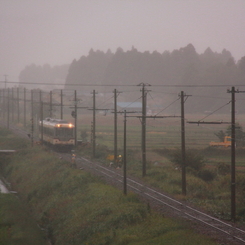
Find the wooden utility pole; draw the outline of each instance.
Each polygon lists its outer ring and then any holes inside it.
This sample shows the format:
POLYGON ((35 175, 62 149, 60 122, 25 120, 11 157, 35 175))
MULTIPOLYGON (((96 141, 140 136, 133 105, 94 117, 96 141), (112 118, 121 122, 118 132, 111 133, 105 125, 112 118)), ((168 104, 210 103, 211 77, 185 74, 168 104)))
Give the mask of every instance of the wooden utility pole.
POLYGON ((236 220, 236 171, 236 165, 235 152, 236 146, 235 123, 235 93, 239 93, 238 89, 236 92, 235 87, 231 87, 233 88, 231 90, 227 90, 228 93, 231 93, 231 219, 234 223, 236 220))
POLYGON ((43 103, 41 100, 40 105, 40 126, 39 124, 41 139, 41 144, 43 144, 43 119, 44 121, 43 116, 43 103))
POLYGON ((60 118, 63 119, 63 91, 61 88, 60 95, 61 100, 60 103, 60 107, 61 105, 60 112, 60 118))
POLYGON ((117 141, 117 91, 118 90, 114 89, 114 164, 116 164, 118 156, 117 141))
POLYGON ((74 131, 75 135, 75 148, 77 145, 77 92, 78 91, 74 90, 74 111, 75 111, 74 115, 74 119, 75 133, 74 131))
POLYGON ((235 136, 235 89, 236 88, 232 87, 231 96, 232 94, 231 107, 231 139, 232 137, 231 146, 231 218, 235 223, 236 219, 236 186, 235 165, 236 165, 235 158, 235 141, 236 143, 235 136))
POLYGON ((6 106, 6 89, 1 90, 3 91, 3 96, 2 94, 3 98, 2 96, 2 104, 3 102, 2 107, 4 110, 2 112, 3 120, 5 121, 6 106))
POLYGON ((24 88, 24 126, 26 129, 26 88, 24 88))
POLYGON ((184 105, 184 96, 185 96, 183 91, 181 91, 181 125, 181 143, 182 161, 182 194, 185 195, 186 195, 186 158, 185 141, 185 122, 184 105))
POLYGON ((11 110, 12 118, 12 122, 14 122, 14 89, 12 86, 11 92, 12 90, 11 99, 11 110))
POLYGON ((17 87, 17 118, 18 124, 20 121, 20 104, 19 91, 19 87, 17 87))
POLYGON ((149 84, 141 83, 137 86, 142 86, 142 119, 141 123, 142 121, 142 175, 143 177, 146 176, 146 108, 147 94, 147 90, 145 90, 145 86, 152 86, 149 84))
POLYGON ((95 118, 96 112, 96 106, 95 102, 96 102, 95 98, 95 94, 96 94, 95 90, 93 90, 93 121, 92 136, 92 157, 95 158, 96 152, 96 138, 95 134, 96 120, 96 116, 95 118))
POLYGON ((126 149, 126 110, 124 110, 124 146, 123 161, 124 177, 124 194, 127 195, 127 171, 126 164, 127 166, 126 157, 127 152, 126 149))
POLYGON ((53 115, 52 110, 53 110, 52 107, 52 91, 50 91, 50 113, 49 114, 51 119, 53 115))
POLYGON ((8 93, 7 108, 7 126, 8 130, 9 128, 10 124, 9 126, 10 122, 10 88, 8 88, 8 93))
POLYGON ((33 137, 34 135, 33 136, 34 132, 34 107, 33 94, 33 90, 31 90, 31 144, 33 147, 33 137))

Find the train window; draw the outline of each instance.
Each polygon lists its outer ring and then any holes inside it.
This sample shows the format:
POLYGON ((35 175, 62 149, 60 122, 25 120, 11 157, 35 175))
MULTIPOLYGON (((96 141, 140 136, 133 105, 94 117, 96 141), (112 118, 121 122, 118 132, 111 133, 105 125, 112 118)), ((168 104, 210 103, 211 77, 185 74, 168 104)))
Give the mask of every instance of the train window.
POLYGON ((73 137, 73 128, 69 128, 61 127, 60 128, 56 128, 56 136, 65 137, 73 137))

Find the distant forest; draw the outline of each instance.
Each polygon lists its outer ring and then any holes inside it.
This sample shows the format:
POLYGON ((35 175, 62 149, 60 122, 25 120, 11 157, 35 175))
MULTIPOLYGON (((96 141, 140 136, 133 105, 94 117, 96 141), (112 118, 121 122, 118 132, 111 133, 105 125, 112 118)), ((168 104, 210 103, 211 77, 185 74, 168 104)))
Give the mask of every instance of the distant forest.
POLYGON ((245 56, 236 64, 230 52, 224 49, 221 53, 214 52, 208 47, 203 54, 198 54, 191 43, 185 47, 171 52, 167 51, 160 53, 156 51, 151 53, 147 51, 142 53, 138 51, 134 47, 129 51, 124 52, 122 48, 118 48, 114 54, 109 50, 105 53, 101 51, 94 51, 92 48, 87 56, 83 56, 78 60, 74 60, 70 66, 66 81, 66 87, 70 84, 90 84, 105 85, 109 84, 114 85, 129 85, 143 83, 149 83, 153 85, 161 85, 165 84, 180 85, 193 85, 224 84, 239 83, 244 81, 245 69, 245 56))
MULTIPOLYGON (((89 90, 91 91, 98 85, 107 87, 107 92, 112 92, 113 86, 137 85, 143 83, 159 86, 158 91, 164 92, 166 87, 171 88, 171 92, 176 93, 183 89, 189 93, 195 93, 204 94, 213 97, 221 96, 233 85, 245 85, 245 56, 236 62, 230 52, 225 49, 220 53, 214 52, 208 47, 203 54, 198 54, 192 44, 189 44, 185 47, 171 51, 173 52, 166 51, 162 53, 155 51, 151 53, 147 51, 139 52, 134 46, 130 51, 125 51, 119 47, 114 54, 109 50, 106 52, 90 50, 87 56, 83 56, 78 60, 75 59, 71 64, 52 68, 48 65, 42 67, 33 65, 27 67, 20 73, 20 82, 45 82, 50 83, 65 80, 65 89, 81 89, 85 85, 90 85, 89 90), (218 89, 217 85, 221 86, 218 89)), ((192 106, 192 111, 198 112, 215 108, 216 104, 211 100, 205 100, 205 107, 202 99, 192 106)), ((165 102, 168 103, 173 97, 166 95, 165 102)), ((155 100, 160 102, 160 97, 155 100)), ((130 98, 134 98, 133 94, 130 98)))

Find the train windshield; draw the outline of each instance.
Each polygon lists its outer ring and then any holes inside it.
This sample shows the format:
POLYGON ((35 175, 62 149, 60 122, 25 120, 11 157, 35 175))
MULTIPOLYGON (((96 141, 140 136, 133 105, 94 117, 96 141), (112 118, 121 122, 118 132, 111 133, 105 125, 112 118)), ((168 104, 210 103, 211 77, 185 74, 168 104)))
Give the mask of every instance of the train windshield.
POLYGON ((56 136, 63 137, 73 137, 74 133, 74 129, 73 128, 59 127, 61 128, 56 128, 56 136))

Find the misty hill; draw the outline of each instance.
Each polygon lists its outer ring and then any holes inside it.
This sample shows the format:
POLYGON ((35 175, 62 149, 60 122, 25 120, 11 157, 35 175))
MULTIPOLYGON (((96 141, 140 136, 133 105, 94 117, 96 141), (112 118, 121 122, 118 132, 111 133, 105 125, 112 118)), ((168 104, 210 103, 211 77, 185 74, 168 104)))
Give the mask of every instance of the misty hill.
MULTIPOLYGON (((90 90, 93 89, 92 85, 122 85, 136 85, 142 83, 148 83, 152 85, 159 85, 158 91, 166 91, 163 85, 171 87, 171 93, 177 93, 184 89, 188 93, 205 95, 211 97, 223 96, 227 88, 234 84, 245 84, 245 56, 236 63, 230 52, 224 49, 221 53, 214 52, 208 47, 203 54, 198 54, 192 44, 187 45, 187 46, 171 52, 167 51, 160 53, 156 51, 152 52, 140 52, 134 47, 129 51, 124 51, 119 47, 114 54, 109 50, 105 53, 101 51, 94 51, 92 48, 87 56, 83 56, 78 60, 74 60, 70 66, 66 81, 66 88, 81 89, 81 85, 87 85, 91 85, 90 90), (219 89, 211 87, 218 84, 221 88, 219 89), (187 87, 181 88, 181 84, 187 87), (80 85, 76 87, 75 84, 80 85)), ((191 112, 197 112, 212 109, 219 105, 217 101, 199 99, 196 103, 191 105, 191 112)), ((165 95, 165 103, 170 102, 173 96, 165 95)), ((112 87, 108 89, 112 92, 112 87)), ((136 98, 133 94, 131 97, 136 98)))
POLYGON ((64 84, 68 71, 70 65, 67 64, 58 66, 51 67, 48 63, 42 66, 38 66, 34 64, 31 65, 27 66, 26 65, 25 69, 20 72, 19 79, 19 83, 26 87, 31 88, 37 88, 35 85, 30 85, 33 84, 38 84, 38 88, 42 89, 45 90, 51 90, 55 88, 59 88, 61 86, 58 84, 64 84), (44 83, 50 84, 54 84, 52 86, 48 86, 44 83))

